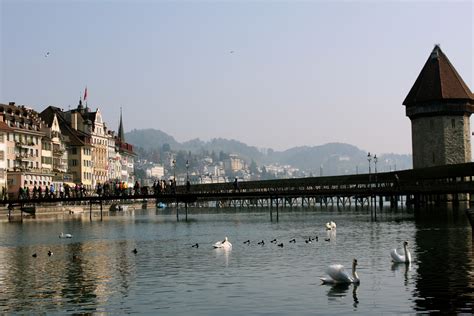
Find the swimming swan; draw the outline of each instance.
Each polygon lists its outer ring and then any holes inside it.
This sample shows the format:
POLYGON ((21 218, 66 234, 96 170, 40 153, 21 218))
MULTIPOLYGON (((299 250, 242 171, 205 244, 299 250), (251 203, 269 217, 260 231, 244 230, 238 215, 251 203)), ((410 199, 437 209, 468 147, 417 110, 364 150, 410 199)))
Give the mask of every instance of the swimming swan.
POLYGON ((59 238, 72 238, 72 235, 70 234, 64 234, 62 231, 61 234, 60 233, 59 238))
POLYGON ((325 226, 327 230, 332 230, 336 229, 336 223, 332 221, 331 221, 327 223, 326 222, 325 226))
POLYGON ((338 264, 334 264, 329 266, 326 272, 329 276, 328 278, 321 278, 322 284, 333 284, 348 283, 352 283, 359 284, 360 280, 356 272, 357 260, 353 258, 352 269, 352 276, 347 272, 342 265, 338 264))
POLYGON ((219 248, 230 249, 232 248, 232 244, 229 242, 227 237, 225 237, 225 240, 216 242, 213 246, 215 248, 219 248))
POLYGON ((407 248, 408 242, 406 241, 405 240, 403 244, 404 248, 404 253, 398 253, 396 248, 391 250, 390 254, 392 258, 393 262, 398 263, 410 263, 411 261, 411 255, 408 249, 407 248))

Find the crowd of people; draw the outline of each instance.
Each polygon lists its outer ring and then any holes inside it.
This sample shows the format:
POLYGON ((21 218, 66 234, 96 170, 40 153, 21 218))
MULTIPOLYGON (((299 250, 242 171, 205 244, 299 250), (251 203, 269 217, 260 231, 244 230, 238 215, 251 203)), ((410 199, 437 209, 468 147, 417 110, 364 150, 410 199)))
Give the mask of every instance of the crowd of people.
POLYGON ((18 198, 21 199, 40 199, 63 198, 80 198, 94 194, 97 196, 124 196, 134 194, 139 194, 140 187, 137 181, 133 187, 129 187, 127 183, 123 181, 111 181, 103 183, 98 183, 94 190, 87 190, 86 186, 82 183, 71 185, 67 183, 62 183, 56 186, 51 183, 48 185, 40 185, 34 184, 33 188, 25 184, 24 187, 19 187, 18 198))
MULTIPOLYGON (((34 184, 33 188, 25 184, 24 186, 19 188, 18 199, 40 199, 63 198, 79 198, 92 195, 99 196, 118 196, 116 197, 145 194, 176 193, 176 183, 172 180, 155 180, 152 187, 141 187, 138 181, 136 181, 132 188, 127 182, 121 181, 109 181, 102 184, 99 181, 93 190, 87 190, 85 185, 81 183, 73 185, 69 185, 68 183, 63 183, 55 186, 51 183, 48 185, 40 185, 34 184)), ((190 187, 189 180, 185 188, 189 193, 190 187)))

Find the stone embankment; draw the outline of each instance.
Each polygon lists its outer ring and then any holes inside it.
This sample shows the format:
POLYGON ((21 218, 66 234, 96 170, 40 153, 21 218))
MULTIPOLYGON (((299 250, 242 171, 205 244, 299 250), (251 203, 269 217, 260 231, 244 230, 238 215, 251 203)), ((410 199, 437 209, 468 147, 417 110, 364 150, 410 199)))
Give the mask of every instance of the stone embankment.
MULTIPOLYGON (((90 215, 90 204, 74 205, 66 205, 52 204, 50 205, 44 204, 36 206, 34 214, 31 214, 27 212, 21 212, 20 208, 17 207, 9 212, 8 207, 0 207, 0 222, 28 220, 35 220, 53 218, 61 218, 66 220, 83 216, 90 215)), ((131 211, 142 208, 142 203, 134 203, 132 204, 127 204, 126 210, 131 211)), ((92 214, 94 217, 100 215, 100 205, 92 204, 92 214)), ((102 212, 105 214, 109 213, 111 205, 103 205, 102 212)))

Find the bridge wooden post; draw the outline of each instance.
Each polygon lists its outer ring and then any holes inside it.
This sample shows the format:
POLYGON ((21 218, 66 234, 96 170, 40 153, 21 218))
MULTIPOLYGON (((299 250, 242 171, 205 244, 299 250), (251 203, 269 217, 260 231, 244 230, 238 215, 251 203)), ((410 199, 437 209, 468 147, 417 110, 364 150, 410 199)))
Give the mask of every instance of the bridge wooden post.
POLYGON ((278 223, 279 219, 279 201, 277 197, 276 205, 277 217, 276 221, 277 220, 278 223))
POLYGON ((178 199, 176 195, 176 218, 178 222, 179 220, 179 214, 178 199))
POLYGON ((103 204, 101 199, 100 201, 100 214, 101 222, 103 219, 103 204))
POLYGON ((187 221, 188 215, 188 204, 189 203, 185 202, 185 221, 187 221))
POLYGON ((90 201, 90 221, 92 221, 92 202, 90 199, 89 203, 90 201))
POLYGON ((272 222, 272 214, 273 202, 273 198, 270 197, 270 218, 272 222))
POLYGON ((374 196, 374 203, 373 207, 374 211, 374 219, 376 222, 377 218, 377 209, 376 196, 374 196))

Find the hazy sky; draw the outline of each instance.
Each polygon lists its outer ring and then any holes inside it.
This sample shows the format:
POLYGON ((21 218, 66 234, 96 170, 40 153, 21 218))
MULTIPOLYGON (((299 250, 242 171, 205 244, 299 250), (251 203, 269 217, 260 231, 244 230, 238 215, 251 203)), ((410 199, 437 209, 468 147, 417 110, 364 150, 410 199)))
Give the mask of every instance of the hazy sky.
POLYGON ((89 107, 101 110, 108 127, 117 131, 120 107, 123 107, 125 131, 144 128, 157 128, 182 141, 198 138, 205 140, 217 137, 232 138, 254 146, 282 150, 301 145, 319 145, 329 142, 347 142, 374 153, 411 153, 411 128, 402 103, 434 46, 437 42, 468 85, 473 90, 474 59, 473 32, 474 1, 145 1, 82 1, 0 0, 0 104, 11 101, 29 106, 40 111, 50 104, 64 108, 76 107, 87 85, 89 107))

